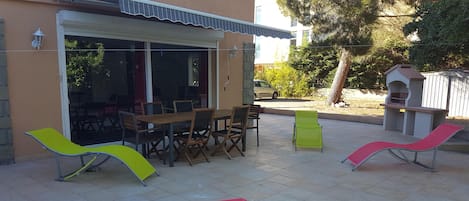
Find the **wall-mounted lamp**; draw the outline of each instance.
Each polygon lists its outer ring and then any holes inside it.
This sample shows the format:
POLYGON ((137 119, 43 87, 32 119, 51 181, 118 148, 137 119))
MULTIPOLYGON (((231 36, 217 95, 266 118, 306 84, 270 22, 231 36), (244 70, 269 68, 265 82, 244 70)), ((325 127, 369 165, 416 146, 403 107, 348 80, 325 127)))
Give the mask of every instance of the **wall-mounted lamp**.
POLYGON ((232 58, 236 56, 237 54, 238 49, 236 45, 234 46, 233 47, 233 48, 229 50, 229 54, 230 58, 232 58))
POLYGON ((33 39, 32 43, 32 47, 38 50, 39 50, 42 44, 43 39, 45 35, 44 34, 39 27, 33 34, 34 39, 33 39))

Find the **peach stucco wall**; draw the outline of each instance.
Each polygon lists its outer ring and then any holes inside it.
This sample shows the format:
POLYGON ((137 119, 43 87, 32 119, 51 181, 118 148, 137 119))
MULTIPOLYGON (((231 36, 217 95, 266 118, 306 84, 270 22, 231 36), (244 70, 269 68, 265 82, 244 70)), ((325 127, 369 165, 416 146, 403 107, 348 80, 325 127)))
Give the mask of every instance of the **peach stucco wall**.
MULTIPOLYGON (((24 160, 41 156, 47 153, 36 143, 30 138, 24 135, 24 131, 45 127, 52 127, 62 131, 62 117, 60 91, 60 81, 57 46, 56 14, 58 10, 66 7, 73 9, 70 5, 61 4, 54 0, 26 0, 0 1, 0 18, 4 18, 5 26, 5 34, 7 57, 7 66, 11 117, 13 133, 13 143, 16 161, 24 160), (34 50, 31 46, 32 34, 39 26, 45 34, 44 46, 39 50, 34 50)), ((220 78, 218 84, 213 77, 213 83, 220 85, 220 108, 230 108, 235 105, 242 105, 242 80, 243 76, 242 61, 242 51, 243 43, 252 41, 253 36, 233 33, 225 33, 225 38, 219 43, 220 53, 219 61, 220 67, 220 78), (239 50, 237 55, 231 59, 228 55, 228 50, 236 45, 239 50), (230 78, 228 83, 227 77, 228 73, 230 78)), ((209 0, 196 0, 192 1, 178 0, 160 0, 164 2, 171 4, 249 21, 253 21, 254 0, 229 1, 209 0)), ((117 11, 109 11, 105 13, 123 16, 117 11)), ((84 7, 78 9, 85 13, 88 8, 84 7)))
POLYGON ((15 160, 20 160, 24 157, 44 153, 42 149, 28 137, 23 134, 25 131, 41 127, 52 127, 62 130, 59 85, 58 59, 57 54, 55 17, 56 7, 46 4, 26 3, 19 1, 0 1, 0 16, 4 18, 5 26, 5 38, 7 54, 7 66, 11 117, 13 136, 13 143, 15 155, 15 160), (39 51, 34 50, 31 46, 32 34, 39 26, 46 35, 43 48, 39 51))
POLYGON ((241 105, 243 100, 242 96, 243 84, 243 65, 242 61, 243 57, 243 52, 242 48, 245 41, 252 41, 252 38, 249 36, 231 33, 225 33, 225 38, 229 38, 233 40, 224 40, 220 42, 220 65, 219 80, 220 94, 219 98, 220 103, 220 107, 225 109, 230 108, 235 105, 241 105), (238 49, 237 54, 233 57, 229 57, 229 49, 233 48, 234 44, 238 49))

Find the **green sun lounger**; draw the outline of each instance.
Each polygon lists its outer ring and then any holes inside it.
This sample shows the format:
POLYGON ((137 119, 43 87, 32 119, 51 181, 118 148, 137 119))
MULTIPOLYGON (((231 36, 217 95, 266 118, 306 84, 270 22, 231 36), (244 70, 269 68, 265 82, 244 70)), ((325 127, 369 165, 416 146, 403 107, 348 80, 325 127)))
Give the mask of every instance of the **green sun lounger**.
POLYGON ((68 180, 84 171, 96 168, 112 157, 118 160, 128 167, 131 172, 138 178, 141 183, 145 186, 144 180, 155 173, 157 174, 156 170, 140 153, 129 147, 121 145, 107 145, 95 147, 85 147, 74 143, 67 139, 60 133, 56 130, 52 128, 44 128, 42 129, 27 131, 26 134, 32 137, 46 149, 56 154, 56 157, 58 176, 57 180, 62 181, 68 180), (63 174, 61 169, 60 158, 61 156, 72 157, 80 157, 81 163, 82 166, 75 170, 67 174, 63 174))
POLYGON ((293 135, 292 142, 294 143, 295 149, 300 148, 317 148, 323 151, 322 128, 318 122, 318 118, 317 111, 295 111, 295 121, 293 131, 293 135))

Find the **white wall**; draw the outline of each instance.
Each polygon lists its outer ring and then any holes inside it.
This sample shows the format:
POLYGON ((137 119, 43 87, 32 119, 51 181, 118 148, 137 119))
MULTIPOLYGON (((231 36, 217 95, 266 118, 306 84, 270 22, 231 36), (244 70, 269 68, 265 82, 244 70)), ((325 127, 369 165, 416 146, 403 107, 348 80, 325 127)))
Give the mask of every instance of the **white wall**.
MULTIPOLYGON (((254 39, 254 43, 256 44, 256 53, 255 64, 266 63, 273 63, 276 61, 286 61, 289 51, 290 39, 282 39, 267 37, 257 37, 257 35, 254 39)), ((255 0, 255 16, 254 23, 279 28, 287 30, 290 30, 290 18, 282 15, 277 5, 275 0, 255 0)))
MULTIPOLYGON (((296 46, 302 46, 303 30, 309 30, 309 28, 305 27, 300 24, 294 27, 291 26, 291 21, 290 17, 285 17, 281 12, 275 0, 255 0, 255 16, 254 23, 268 26, 282 29, 289 30, 296 33, 296 46)), ((254 42, 256 45, 256 53, 255 64, 269 64, 274 63, 280 61, 287 61, 290 48, 290 39, 282 39, 267 37, 255 37, 254 42)), ((310 34, 307 38, 310 40, 310 34)))
POLYGON ((457 71, 443 71, 441 72, 422 73, 426 78, 423 87, 423 91, 422 106, 427 107, 443 109, 449 109, 448 116, 451 117, 458 117, 469 118, 469 72, 457 71))

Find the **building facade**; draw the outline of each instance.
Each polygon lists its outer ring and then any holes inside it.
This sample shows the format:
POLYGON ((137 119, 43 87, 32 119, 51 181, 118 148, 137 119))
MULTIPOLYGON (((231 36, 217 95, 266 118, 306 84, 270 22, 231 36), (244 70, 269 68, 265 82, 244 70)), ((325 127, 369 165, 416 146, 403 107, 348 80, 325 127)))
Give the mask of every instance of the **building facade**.
POLYGON ((254 54, 252 47, 253 35, 264 35, 274 37, 287 37, 288 32, 263 26, 254 25, 254 0, 234 1, 200 0, 194 1, 172 0, 17 0, 13 1, 0 1, 0 152, 2 164, 44 156, 46 152, 24 134, 25 131, 46 127, 52 127, 62 131, 66 137, 79 144, 85 145, 112 141, 117 139, 96 136, 110 136, 119 130, 115 114, 117 110, 135 111, 135 105, 139 102, 160 101, 170 108, 172 100, 191 99, 197 107, 228 108, 252 101, 249 90, 252 78, 254 54))
POLYGON ((311 39, 311 28, 308 26, 304 26, 296 21, 296 20, 282 14, 279 7, 275 1, 269 0, 255 0, 255 23, 290 31, 292 36, 286 39, 277 38, 261 36, 254 36, 254 43, 256 44, 255 61, 256 68, 269 67, 273 66, 275 62, 283 62, 288 60, 289 51, 292 46, 296 47, 307 44, 311 39))

